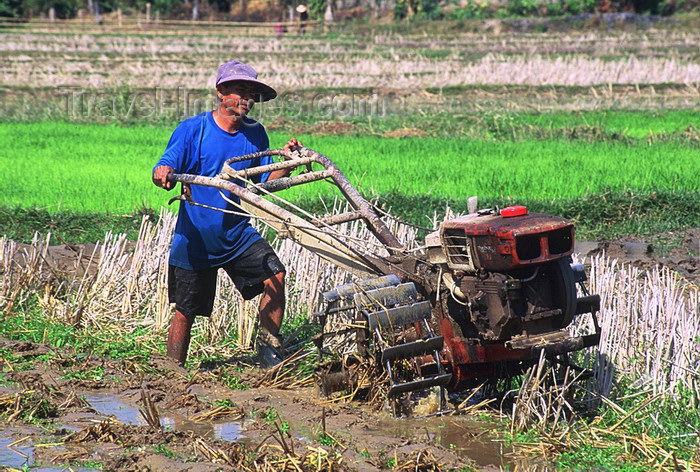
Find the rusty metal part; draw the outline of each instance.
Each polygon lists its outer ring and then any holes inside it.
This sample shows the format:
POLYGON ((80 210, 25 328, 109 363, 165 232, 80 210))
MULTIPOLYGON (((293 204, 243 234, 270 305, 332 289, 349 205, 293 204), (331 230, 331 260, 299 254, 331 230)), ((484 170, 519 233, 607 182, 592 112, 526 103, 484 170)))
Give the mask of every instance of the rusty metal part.
POLYGON ((444 312, 440 303, 437 311, 440 330, 445 339, 445 345, 442 352, 442 359, 448 370, 454 375, 448 387, 449 391, 476 385, 484 379, 497 375, 497 367, 516 375, 527 363, 536 362, 542 351, 551 358, 599 344, 601 330, 596 317, 599 306, 599 295, 592 295, 577 299, 576 314, 591 313, 595 333, 579 336, 571 336, 567 330, 553 330, 535 335, 522 334, 505 341, 487 341, 476 338, 464 337, 451 317, 444 312))
POLYGON ((232 158, 226 161, 222 173, 234 178, 239 178, 246 176, 258 175, 280 169, 295 168, 301 165, 308 165, 312 163, 320 164, 329 172, 328 177, 332 179, 353 209, 358 210, 368 224, 368 228, 391 252, 400 253, 403 247, 382 220, 369 202, 361 195, 333 162, 324 155, 307 148, 298 148, 296 152, 281 150, 271 150, 258 152, 232 158), (234 163, 257 159, 268 156, 283 156, 287 161, 252 168, 245 171, 236 171, 229 166, 234 163))
POLYGON ((358 220, 362 218, 362 214, 358 211, 352 211, 339 214, 320 218, 319 222, 314 224, 318 226, 327 225, 335 225, 358 220))
POLYGON ((573 224, 566 219, 545 214, 531 213, 512 218, 504 218, 496 214, 487 214, 481 215, 477 213, 463 216, 442 223, 440 231, 441 239, 448 258, 448 264, 451 268, 472 271, 482 268, 492 271, 503 272, 567 257, 573 253, 574 229, 573 224))

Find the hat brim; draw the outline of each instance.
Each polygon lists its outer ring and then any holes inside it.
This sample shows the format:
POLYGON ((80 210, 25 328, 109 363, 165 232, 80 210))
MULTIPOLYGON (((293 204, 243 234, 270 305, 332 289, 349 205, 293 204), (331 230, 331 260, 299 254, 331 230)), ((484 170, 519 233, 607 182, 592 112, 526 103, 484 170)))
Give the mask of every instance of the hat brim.
POLYGON ((261 81, 247 77, 243 78, 239 78, 235 76, 230 77, 224 77, 216 84, 217 88, 220 84, 235 82, 244 82, 255 87, 256 94, 260 96, 260 100, 255 100, 262 102, 268 101, 276 98, 277 94, 276 90, 261 81))

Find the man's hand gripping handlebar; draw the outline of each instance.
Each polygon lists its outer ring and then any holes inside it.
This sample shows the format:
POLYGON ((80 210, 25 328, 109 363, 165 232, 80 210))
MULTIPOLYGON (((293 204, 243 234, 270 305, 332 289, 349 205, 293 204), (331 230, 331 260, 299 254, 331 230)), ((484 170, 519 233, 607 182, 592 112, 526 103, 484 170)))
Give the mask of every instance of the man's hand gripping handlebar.
POLYGON ((154 184, 158 186, 167 190, 171 190, 177 182, 170 177, 171 174, 175 173, 175 169, 170 166, 163 165, 155 168, 153 174, 152 179, 154 184))
MULTIPOLYGON (((173 189, 177 183, 175 176, 175 169, 169 166, 159 166, 154 169, 152 179, 154 184, 167 190, 173 189)), ((172 204, 175 200, 182 200, 191 201, 191 190, 189 185, 182 183, 184 194, 174 197, 169 200, 168 204, 172 204)))

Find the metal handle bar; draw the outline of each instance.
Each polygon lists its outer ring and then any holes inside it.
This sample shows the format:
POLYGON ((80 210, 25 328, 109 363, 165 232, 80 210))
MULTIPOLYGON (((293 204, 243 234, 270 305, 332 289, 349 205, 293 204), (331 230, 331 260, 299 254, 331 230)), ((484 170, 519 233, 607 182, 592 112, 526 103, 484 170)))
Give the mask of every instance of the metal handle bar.
MULTIPOLYGON (((320 173, 314 172, 309 176, 303 175, 280 179, 258 186, 264 190, 272 192, 288 188, 292 186, 328 178, 332 179, 352 208, 357 211, 367 223, 369 231, 393 253, 401 249, 402 245, 381 219, 373 207, 357 190, 334 163, 326 156, 308 148, 298 147, 295 152, 278 149, 262 151, 234 157, 225 161, 222 172, 217 178, 227 180, 239 178, 244 179, 257 175, 281 169, 293 168, 314 163, 320 164, 326 169, 320 173), (232 168, 230 164, 257 159, 269 156, 283 156, 287 161, 261 166, 257 166, 238 171, 232 168)), ((195 179, 189 179, 186 183, 203 184, 195 179)), ((181 181, 185 174, 180 174, 177 179, 181 181)), ((254 193, 258 193, 250 189, 254 193)))
POLYGON ((360 276, 376 275, 392 271, 392 264, 382 258, 360 253, 333 235, 325 232, 308 221, 285 209, 253 193, 248 189, 237 184, 220 178, 186 174, 179 174, 173 173, 168 175, 168 180, 172 182, 179 182, 189 185, 201 185, 226 190, 250 206, 247 210, 262 218, 267 223, 284 233, 303 246, 312 250, 321 256, 360 276))
MULTIPOLYGON (((284 168, 292 168, 312 163, 321 164, 326 170, 322 178, 331 178, 354 210, 358 211, 367 222, 369 230, 389 249, 402 248, 401 244, 384 223, 372 206, 357 190, 334 163, 326 156, 311 149, 299 146, 294 152, 277 149, 258 152, 231 158, 226 161, 221 173, 233 178, 260 174, 284 168), (283 156, 287 161, 247 169, 244 174, 231 168, 231 164, 248 160, 258 159, 267 156, 283 156)), ((303 179, 290 182, 294 185, 309 182, 303 179)), ((281 183, 281 188, 287 188, 281 183)))

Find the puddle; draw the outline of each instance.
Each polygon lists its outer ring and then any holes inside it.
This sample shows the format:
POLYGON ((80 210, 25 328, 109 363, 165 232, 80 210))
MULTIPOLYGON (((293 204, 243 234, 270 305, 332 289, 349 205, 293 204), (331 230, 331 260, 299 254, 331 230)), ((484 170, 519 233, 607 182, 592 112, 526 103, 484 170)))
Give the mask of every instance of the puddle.
MULTIPOLYGON (((37 466, 34 461, 34 446, 28 439, 11 448, 7 447, 19 439, 11 438, 0 438, 0 469, 4 467, 21 470, 24 468, 31 468, 31 472, 53 472, 65 470, 65 466, 57 466, 53 467, 43 466, 37 466)), ((76 472, 95 472, 95 469, 77 468, 71 468, 76 472)))
POLYGON ((485 466, 510 467, 514 464, 504 456, 508 452, 502 442, 492 441, 487 430, 492 428, 488 423, 457 416, 458 417, 442 417, 407 419, 398 419, 388 418, 379 423, 379 429, 377 433, 408 437, 440 444, 463 457, 473 460, 477 466, 485 466))
MULTIPOLYGON (((165 416, 161 411, 160 423, 164 430, 192 432, 200 436, 210 439, 219 439, 235 443, 243 437, 243 428, 242 423, 235 421, 193 422, 171 411, 167 411, 165 416)), ((116 398, 114 394, 108 393, 99 394, 92 393, 84 395, 86 400, 98 413, 107 416, 113 416, 122 423, 146 427, 147 423, 141 415, 137 406, 130 405, 116 398)))
POLYGON ((116 399, 113 394, 86 394, 85 399, 91 406, 94 409, 101 414, 107 416, 112 416, 122 423, 133 425, 146 426, 147 423, 140 413, 138 407, 128 405, 116 399))
POLYGON ((192 432, 200 436, 211 439, 218 439, 233 442, 239 441, 243 436, 243 428, 241 423, 232 421, 226 422, 193 422, 186 419, 182 419, 170 417, 161 417, 161 424, 165 430, 192 432))
POLYGON ((0 438, 0 466, 11 467, 16 469, 20 469, 24 466, 33 464, 34 458, 34 448, 29 440, 24 441, 11 449, 7 446, 22 438, 0 438))

